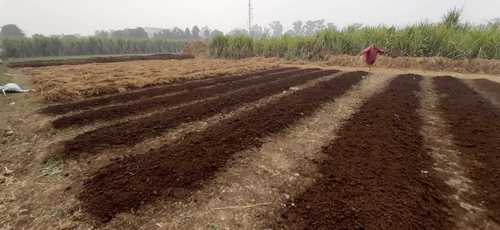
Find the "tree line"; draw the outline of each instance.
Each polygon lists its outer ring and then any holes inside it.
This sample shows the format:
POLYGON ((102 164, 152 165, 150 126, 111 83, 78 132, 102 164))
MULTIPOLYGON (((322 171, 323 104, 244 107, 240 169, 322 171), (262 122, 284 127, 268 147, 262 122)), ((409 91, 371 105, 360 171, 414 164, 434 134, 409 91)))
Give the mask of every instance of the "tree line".
POLYGON ((223 35, 223 32, 218 30, 212 30, 208 27, 202 27, 201 29, 197 26, 193 26, 192 28, 186 27, 184 30, 178 27, 174 27, 170 29, 157 29, 153 32, 149 32, 144 28, 140 27, 132 29, 115 30, 107 31, 100 30, 95 32, 94 36, 98 37, 107 38, 121 38, 148 39, 146 38, 163 39, 180 40, 187 41, 209 39, 219 35, 223 35))
POLYGON ((311 36, 315 34, 320 31, 327 29, 332 30, 338 29, 334 23, 327 23, 322 19, 318 20, 298 21, 293 22, 289 30, 285 31, 283 24, 279 21, 274 21, 267 26, 258 25, 254 25, 250 28, 250 32, 248 29, 237 28, 230 31, 227 35, 232 36, 249 36, 253 38, 280 37, 284 35, 295 36, 311 36))
POLYGON ((158 32, 153 34, 152 38, 164 38, 178 40, 197 40, 210 39, 217 36, 225 34, 221 31, 216 29, 213 30, 205 26, 200 29, 198 26, 194 26, 192 29, 188 28, 183 29, 176 27, 169 29, 164 29, 158 32))

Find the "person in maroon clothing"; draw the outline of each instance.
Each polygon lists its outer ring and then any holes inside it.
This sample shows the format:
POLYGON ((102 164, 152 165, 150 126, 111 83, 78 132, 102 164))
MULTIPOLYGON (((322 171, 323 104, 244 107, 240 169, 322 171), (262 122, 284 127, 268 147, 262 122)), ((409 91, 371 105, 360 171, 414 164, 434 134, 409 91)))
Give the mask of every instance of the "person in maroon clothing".
POLYGON ((384 54, 384 50, 376 47, 372 44, 370 46, 361 51, 360 55, 363 55, 365 63, 368 65, 370 71, 372 65, 375 64, 377 57, 380 54, 384 54))

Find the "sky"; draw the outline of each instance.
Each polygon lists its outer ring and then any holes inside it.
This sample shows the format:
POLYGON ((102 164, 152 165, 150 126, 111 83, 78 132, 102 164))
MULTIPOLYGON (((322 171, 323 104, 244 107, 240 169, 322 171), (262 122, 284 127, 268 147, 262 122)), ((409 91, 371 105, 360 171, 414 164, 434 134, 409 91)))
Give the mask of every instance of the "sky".
MULTIPOLYGON (((40 33, 45 35, 58 34, 75 34, 88 35, 92 34, 97 30, 106 30, 139 27, 153 27, 170 28, 176 26, 183 28, 196 25, 219 29, 226 32, 234 28, 246 28, 248 11, 248 0, 70 0, 0 0, 0 26, 7 24, 16 24, 28 34, 40 33)), ((323 19, 327 22, 331 22, 340 27, 355 23, 359 23, 367 25, 398 25, 402 26, 416 22, 426 20, 433 22, 439 20, 446 11, 455 7, 463 9, 464 17, 466 21, 478 24, 485 23, 494 18, 500 17, 500 0, 345 0, 253 0, 254 10, 254 24, 266 25, 273 21, 281 21, 286 29, 290 28, 292 23, 297 20, 310 20, 323 19)))

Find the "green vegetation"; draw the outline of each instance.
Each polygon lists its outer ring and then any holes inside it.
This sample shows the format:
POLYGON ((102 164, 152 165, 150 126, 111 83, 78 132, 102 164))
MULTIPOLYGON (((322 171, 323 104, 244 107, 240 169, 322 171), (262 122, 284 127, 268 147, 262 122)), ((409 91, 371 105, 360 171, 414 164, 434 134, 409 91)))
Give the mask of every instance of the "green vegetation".
POLYGON ((90 37, 62 36, 55 36, 47 37, 40 35, 35 35, 31 38, 4 38, 2 42, 3 56, 7 58, 19 58, 36 57, 59 56, 88 55, 134 54, 159 53, 169 52, 170 53, 176 53, 181 51, 185 43, 181 41, 176 41, 164 39, 136 39, 114 38, 90 37))
POLYGON ((62 173, 63 169, 62 171, 61 165, 62 163, 60 159, 54 158, 50 158, 45 161, 44 161, 42 165, 41 172, 42 176, 53 176, 62 173))
POLYGON ((487 25, 472 25, 460 22, 461 11, 453 10, 444 16, 440 23, 419 23, 402 28, 391 26, 378 26, 374 27, 355 25, 339 30, 332 28, 321 31, 311 36, 299 36, 287 35, 279 37, 268 37, 253 39, 247 36, 219 36, 211 40, 209 47, 210 55, 215 57, 238 58, 256 56, 281 57, 293 59, 297 58, 306 59, 320 59, 330 55, 344 54, 355 55, 359 53, 361 49, 372 43, 385 49, 388 56, 396 56, 427 57, 438 56, 456 59, 475 58, 500 59, 500 23, 491 23, 487 25))

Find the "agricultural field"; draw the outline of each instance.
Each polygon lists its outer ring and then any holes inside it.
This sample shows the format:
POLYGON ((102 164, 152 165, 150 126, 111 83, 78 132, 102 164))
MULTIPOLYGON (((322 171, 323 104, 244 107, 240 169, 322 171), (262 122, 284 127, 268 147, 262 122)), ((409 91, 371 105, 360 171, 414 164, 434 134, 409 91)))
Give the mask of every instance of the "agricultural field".
POLYGON ((15 80, 30 79, 30 85, 35 91, 29 99, 26 94, 0 98, 2 114, 0 157, 0 229, 500 229, 500 78, 494 75, 441 72, 396 70, 336 67, 264 58, 229 60, 196 58, 188 60, 143 61, 17 69, 8 72, 15 80))
POLYGON ((34 88, 45 102, 56 103, 80 100, 84 98, 122 92, 129 90, 192 79, 198 79, 208 77, 215 77, 230 74, 244 73, 273 67, 279 65, 278 60, 274 59, 266 59, 256 58, 243 60, 201 59, 174 60, 164 60, 142 61, 95 64, 52 66, 37 68, 31 68, 15 69, 18 73, 33 77, 34 88))

